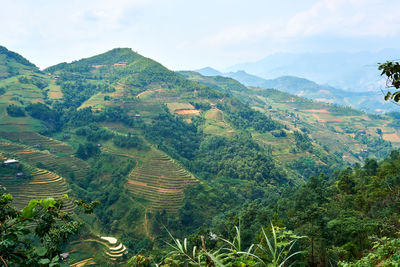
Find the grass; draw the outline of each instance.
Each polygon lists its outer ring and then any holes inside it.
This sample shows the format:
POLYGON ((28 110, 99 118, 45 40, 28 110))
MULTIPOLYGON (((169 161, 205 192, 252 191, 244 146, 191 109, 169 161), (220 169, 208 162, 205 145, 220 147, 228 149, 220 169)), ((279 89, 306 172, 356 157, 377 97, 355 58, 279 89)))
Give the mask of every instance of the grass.
POLYGON ((39 131, 43 129, 40 121, 32 118, 30 116, 22 117, 12 117, 7 114, 6 109, 8 105, 13 104, 19 106, 26 105, 30 103, 44 102, 44 96, 42 91, 35 86, 31 84, 23 84, 18 81, 19 76, 16 76, 6 79, 0 81, 0 87, 6 88, 6 93, 0 97, 0 128, 2 132, 34 131, 39 131))
POLYGON ((48 89, 48 96, 50 99, 57 100, 61 100, 63 96, 63 94, 59 85, 56 85, 56 84, 55 80, 51 80, 50 84, 49 85, 46 89, 48 89))
POLYGON ((217 135, 228 137, 233 135, 234 131, 232 127, 224 120, 224 115, 222 111, 218 109, 215 108, 207 111, 204 116, 206 120, 203 130, 206 134, 217 135))

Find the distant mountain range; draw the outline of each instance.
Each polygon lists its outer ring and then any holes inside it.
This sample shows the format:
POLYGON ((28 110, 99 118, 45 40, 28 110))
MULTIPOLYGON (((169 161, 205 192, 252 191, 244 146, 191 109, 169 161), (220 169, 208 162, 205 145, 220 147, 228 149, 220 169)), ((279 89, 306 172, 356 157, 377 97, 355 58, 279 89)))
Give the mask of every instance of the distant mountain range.
POLYGON ((320 84, 325 84, 351 91, 375 91, 384 86, 377 67, 377 62, 384 62, 388 60, 395 60, 400 58, 400 49, 386 49, 376 52, 363 52, 353 53, 343 52, 321 53, 301 53, 297 54, 287 53, 279 53, 268 56, 261 60, 254 62, 242 63, 228 68, 223 72, 229 72, 242 70, 266 79, 271 79, 282 76, 296 76, 308 79, 320 84))
POLYGON ((252 75, 242 71, 224 73, 209 67, 200 69, 196 71, 205 76, 218 76, 216 75, 232 78, 247 86, 259 87, 262 88, 274 88, 282 91, 311 99, 317 101, 347 106, 372 113, 379 113, 399 110, 398 106, 384 100, 382 91, 378 89, 374 91, 356 92, 348 91, 340 89, 327 85, 321 85, 307 79, 293 76, 283 76, 273 79, 264 79, 255 75, 252 75))

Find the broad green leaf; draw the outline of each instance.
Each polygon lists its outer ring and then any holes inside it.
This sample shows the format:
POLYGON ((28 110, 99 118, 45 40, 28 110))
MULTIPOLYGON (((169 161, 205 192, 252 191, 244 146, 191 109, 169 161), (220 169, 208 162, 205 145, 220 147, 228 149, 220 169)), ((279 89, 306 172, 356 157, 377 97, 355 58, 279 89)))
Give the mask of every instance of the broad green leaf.
POLYGON ((46 211, 49 207, 54 207, 54 206, 56 202, 54 199, 55 198, 45 198, 47 199, 43 199, 42 202, 43 207, 46 211))
POLYGON ((39 259, 39 264, 41 264, 45 265, 50 263, 50 260, 48 259, 41 259, 40 261, 39 259))
POLYGON ((38 256, 42 257, 47 253, 47 249, 44 247, 37 247, 35 248, 35 252, 38 256))
POLYGON ((37 215, 38 212, 36 208, 39 205, 40 201, 33 199, 34 200, 30 200, 29 204, 25 207, 23 208, 22 212, 22 216, 27 219, 33 218, 33 217, 37 215))

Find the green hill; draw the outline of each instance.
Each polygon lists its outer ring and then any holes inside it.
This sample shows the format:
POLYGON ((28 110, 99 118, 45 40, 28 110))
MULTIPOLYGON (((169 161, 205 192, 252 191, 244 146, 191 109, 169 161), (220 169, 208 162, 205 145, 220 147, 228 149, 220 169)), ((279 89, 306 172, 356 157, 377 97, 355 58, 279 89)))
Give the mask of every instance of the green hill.
POLYGON ((39 72, 39 70, 36 66, 20 55, 14 52, 10 51, 6 48, 0 45, 0 80, 8 78, 14 76, 26 73, 27 72, 39 72))
MULTIPOLYGON (((262 135, 257 134, 253 135, 258 141, 271 146, 274 155, 284 162, 291 162, 291 159, 310 156, 292 153, 294 140, 289 137, 296 131, 307 133, 317 145, 326 153, 338 152, 345 161, 353 163, 360 162, 369 157, 381 158, 386 156, 392 148, 400 145, 400 135, 399 128, 394 125, 396 119, 386 115, 371 115, 354 109, 317 102, 273 89, 266 89, 254 87, 249 87, 247 91, 237 90, 232 87, 231 93, 246 102, 253 108, 278 121, 286 126, 286 136, 281 136, 274 132, 262 135), (378 129, 382 129, 382 134, 378 134, 378 129)), ((186 72, 186 77, 203 83, 217 83, 219 76, 212 76, 204 77, 197 73, 186 72)), ((292 87, 301 86, 295 78, 291 83, 296 83, 292 87)), ((290 87, 285 81, 286 86, 290 87)))
POLYGON ((376 90, 372 91, 362 91, 358 92, 342 90, 328 85, 321 85, 307 79, 291 76, 283 76, 273 79, 264 79, 254 75, 249 74, 243 71, 225 73, 223 76, 230 77, 239 81, 248 86, 251 86, 263 88, 273 88, 292 94, 314 100, 320 102, 335 104, 343 106, 348 106, 357 109, 372 113, 382 113, 397 110, 397 107, 388 102, 384 101, 382 92, 375 85, 376 90))

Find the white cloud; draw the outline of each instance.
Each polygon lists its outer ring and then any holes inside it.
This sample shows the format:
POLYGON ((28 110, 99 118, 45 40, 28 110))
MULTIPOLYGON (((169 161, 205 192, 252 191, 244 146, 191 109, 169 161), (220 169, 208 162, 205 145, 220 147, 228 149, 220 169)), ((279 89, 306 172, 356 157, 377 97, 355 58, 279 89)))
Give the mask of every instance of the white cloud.
POLYGON ((335 36, 358 37, 368 36, 375 37, 383 37, 397 35, 400 31, 400 18, 397 12, 400 7, 400 3, 396 1, 362 0, 322 0, 315 4, 308 10, 299 13, 289 20, 286 26, 286 34, 289 36, 309 36, 321 34, 330 34, 335 36))
POLYGON ((265 20, 256 24, 240 25, 223 29, 204 38, 199 42, 207 46, 215 46, 220 47, 251 43, 268 39, 281 40, 297 38, 304 38, 322 35, 326 35, 332 37, 348 37, 352 38, 361 37, 384 37, 397 36, 400 32, 400 16, 398 16, 398 10, 400 10, 400 1, 360 0, 320 0, 308 9, 297 13, 287 20, 265 20))
POLYGON ((25 56, 42 67, 62 61, 69 61, 103 52, 114 47, 130 47, 171 67, 182 68, 193 68, 204 64, 218 66, 234 64, 240 61, 255 60, 277 51, 291 51, 298 52, 302 49, 312 49, 328 45, 343 44, 342 40, 353 38, 351 45, 375 41, 379 39, 391 38, 395 41, 399 39, 400 27, 400 17, 397 13, 400 8, 400 1, 390 0, 303 0, 299 1, 287 0, 250 0, 246 2, 240 1, 205 0, 201 2, 178 0, 73 0, 65 1, 43 0, 0 0, 2 8, 0 10, 0 44, 25 56))

